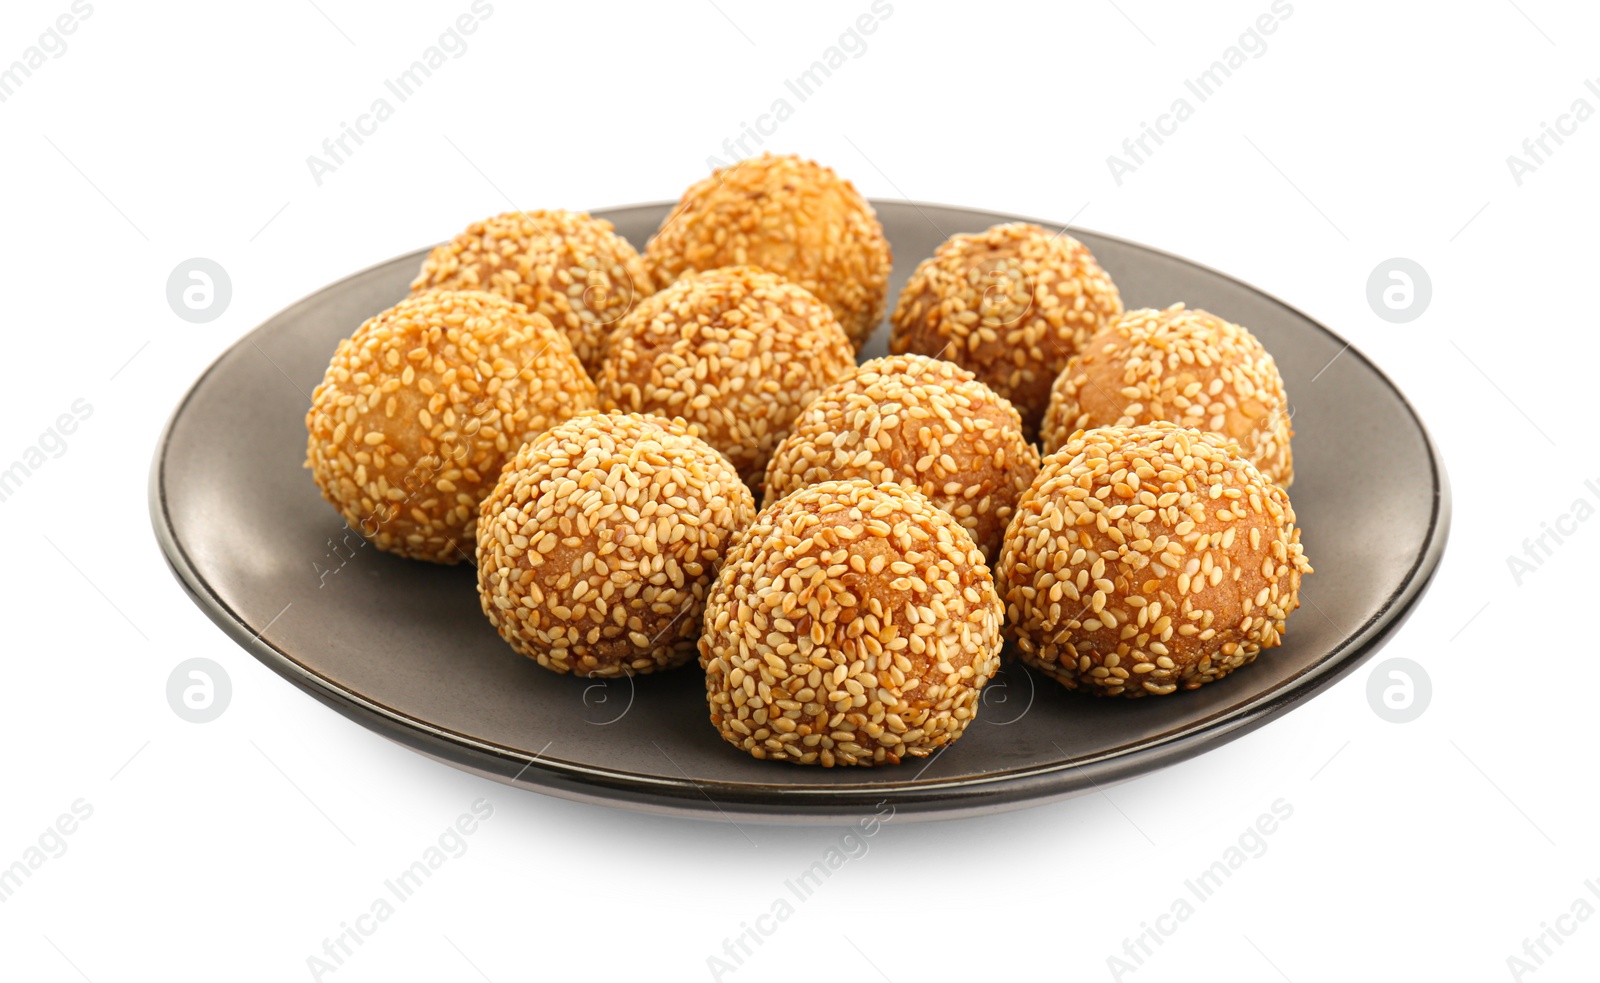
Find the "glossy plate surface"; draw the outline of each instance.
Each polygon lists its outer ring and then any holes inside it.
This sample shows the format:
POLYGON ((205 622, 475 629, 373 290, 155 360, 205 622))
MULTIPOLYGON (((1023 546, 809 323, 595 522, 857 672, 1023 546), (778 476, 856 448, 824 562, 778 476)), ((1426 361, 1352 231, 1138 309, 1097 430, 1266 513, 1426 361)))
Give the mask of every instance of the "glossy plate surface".
MULTIPOLYGON (((1102 786, 1180 760, 1267 722, 1350 671, 1385 642, 1423 593, 1443 552, 1451 509, 1445 469, 1415 412, 1387 378, 1339 336, 1273 298, 1216 272, 1139 245, 1075 230, 1119 286, 1128 308, 1184 302, 1248 326, 1275 356, 1294 410, 1295 506, 1315 574, 1307 578, 1283 645, 1232 676, 1193 692, 1126 702, 1075 695, 1012 662, 986 690, 980 717, 957 743, 928 760, 878 769, 821 769, 757 761, 725 743, 708 723, 701 676, 693 664, 668 674, 607 683, 552 675, 506 647, 481 613, 471 567, 444 568, 383 555, 349 532, 303 468, 307 401, 341 336, 404 296, 425 251, 400 257, 335 283, 281 312, 224 353, 183 398, 156 448, 149 498, 157 537, 175 573, 199 606, 246 650, 302 689, 364 726, 436 759, 508 783, 567 797, 672 813, 804 823, 865 815, 887 799, 901 818, 932 818, 1016 808, 1102 786)), ((1014 217, 951 207, 874 201, 896 256, 890 304, 912 269, 951 233, 977 231, 1014 217)), ((659 203, 598 212, 640 249, 670 208, 659 203)), ((886 324, 863 351, 863 359, 885 353, 886 324)))

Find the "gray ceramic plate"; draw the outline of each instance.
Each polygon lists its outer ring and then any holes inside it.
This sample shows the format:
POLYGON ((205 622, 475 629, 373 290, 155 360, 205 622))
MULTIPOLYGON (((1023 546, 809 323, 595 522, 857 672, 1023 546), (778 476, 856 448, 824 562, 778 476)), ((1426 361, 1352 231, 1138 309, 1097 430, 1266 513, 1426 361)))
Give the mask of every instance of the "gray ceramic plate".
MULTIPOLYGON (((1351 671, 1393 633, 1425 591, 1444 549, 1450 509, 1445 468, 1415 412, 1384 374, 1332 332, 1274 298, 1213 271, 1142 246, 1077 231, 1118 284, 1129 308, 1186 302, 1250 327, 1276 356, 1295 410, 1295 505, 1314 568, 1283 645, 1232 676, 1194 692, 1134 701, 1099 700, 1070 693, 1013 663, 988 687, 979 719, 960 741, 928 760, 879 769, 817 769, 756 761, 723 742, 709 723, 700 674, 693 665, 659 676, 605 683, 552 675, 505 646, 480 611, 471 567, 443 568, 381 554, 348 531, 302 467, 308 399, 338 341, 366 318, 402 298, 425 253, 402 256, 331 285, 277 315, 225 352, 182 399, 156 449, 149 492, 155 532, 173 570, 199 606, 246 650, 296 685, 353 720, 425 755, 497 780, 557 795, 659 812, 800 822, 864 815, 892 802, 898 818, 933 818, 1011 809, 1088 790, 1178 761, 1258 727, 1351 671)), ((912 268, 950 234, 980 230, 1013 217, 958 208, 875 201, 896 258, 891 303, 912 268)), ((599 212, 640 249, 670 207, 658 203, 599 212)), ((887 327, 867 345, 863 358, 884 353, 887 327)))

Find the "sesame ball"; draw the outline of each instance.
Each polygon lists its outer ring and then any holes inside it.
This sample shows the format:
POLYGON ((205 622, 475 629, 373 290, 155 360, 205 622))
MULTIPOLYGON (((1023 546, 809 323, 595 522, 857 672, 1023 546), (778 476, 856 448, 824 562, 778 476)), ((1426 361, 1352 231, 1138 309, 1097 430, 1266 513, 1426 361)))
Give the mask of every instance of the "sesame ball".
POLYGON ((952 363, 919 355, 898 355, 871 360, 824 391, 798 417, 791 432, 774 453, 766 472, 765 506, 798 489, 832 479, 865 478, 872 483, 895 482, 918 491, 954 517, 971 534, 989 562, 995 558, 1017 499, 1031 484, 1039 465, 1039 453, 1023 436, 1021 421, 1014 407, 968 371, 952 363))
POLYGON ((855 348, 866 342, 883 318, 891 260, 890 247, 872 207, 847 180, 842 179, 831 169, 793 155, 776 156, 769 153, 715 170, 712 175, 690 186, 646 247, 645 258, 658 285, 665 286, 686 271, 750 264, 780 275, 811 292, 831 309, 855 348))
POLYGON ((478 585, 483 610, 510 646, 551 671, 592 677, 642 674, 679 666, 693 657, 705 596, 733 536, 748 525, 756 512, 753 498, 728 461, 677 422, 644 415, 591 413, 577 416, 535 438, 516 453, 482 507, 477 543, 478 585))
POLYGON ((432 291, 414 295, 367 321, 338 346, 306 416, 308 439, 307 464, 324 498, 336 507, 349 525, 381 550, 448 565, 470 558, 480 503, 498 477, 503 464, 524 442, 578 412, 595 408, 596 392, 563 333, 545 317, 498 296, 480 292, 432 291))
POLYGON ((816 395, 855 365, 853 349, 828 307, 802 288, 768 272, 745 265, 688 274, 646 300, 617 325, 597 379, 602 407, 683 418, 695 433, 726 455, 750 486, 758 487, 773 449, 786 436, 795 417, 816 395))
POLYGON ((1310 573, 1287 493, 1264 477, 1231 440, 1163 422, 1144 426, 1093 429, 1076 434, 1044 461, 1037 479, 1018 504, 994 575, 1007 607, 1007 630, 1023 660, 1071 689, 1131 698, 1197 688, 1253 661, 1261 650, 1279 645, 1287 616, 1297 607, 1301 576, 1310 573))
POLYGON ((708 598, 699 648, 712 723, 726 740, 757 758, 823 765, 876 765, 925 756, 959 738, 977 711, 980 689, 999 668, 1001 604, 979 550, 955 519, 912 489, 858 479, 825 482, 797 492, 762 510, 730 553, 708 598))
POLYGON ((1164 310, 1145 309, 1126 312, 1093 335, 1055 381, 1040 434, 1045 453, 1053 452, 1077 430, 1110 426, 1130 426, 1164 419, 1186 427, 1217 432, 1236 441, 1267 479, 1287 488, 1292 483, 1291 419, 1283 382, 1271 355, 1247 329, 1179 303, 1164 310))
POLYGON ((434 247, 411 286, 414 291, 434 288, 487 290, 523 304, 565 331, 584 367, 592 373, 599 360, 609 329, 641 299, 655 290, 645 264, 632 245, 614 232, 611 222, 582 213, 542 210, 530 212, 508 212, 473 223, 449 242, 434 247))
POLYGON ((1123 308, 1119 292, 1085 245, 1064 234, 1053 234, 1033 224, 1008 222, 979 233, 953 235, 916 268, 902 292, 891 319, 890 351, 946 358, 969 369, 1018 408, 1029 436, 1033 435, 1046 408, 1052 382, 1083 343, 1123 308))

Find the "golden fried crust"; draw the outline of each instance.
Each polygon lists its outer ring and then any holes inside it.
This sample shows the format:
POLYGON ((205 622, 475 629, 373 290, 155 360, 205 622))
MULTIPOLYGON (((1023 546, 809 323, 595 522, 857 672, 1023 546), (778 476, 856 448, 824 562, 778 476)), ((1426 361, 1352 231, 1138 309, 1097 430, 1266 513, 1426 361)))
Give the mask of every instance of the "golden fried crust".
POLYGON ((340 344, 307 412, 307 464, 325 499, 335 506, 348 524, 382 550, 448 565, 470 558, 480 501, 491 490, 505 460, 529 439, 578 412, 595 408, 596 391, 563 334, 543 316, 495 295, 478 292, 433 291, 416 294, 366 322, 340 344))
POLYGON ((508 212, 473 223, 453 239, 432 249, 412 285, 414 291, 436 288, 486 290, 523 304, 565 331, 586 371, 594 372, 610 329, 638 300, 654 292, 654 284, 641 257, 627 241, 615 233, 611 222, 582 213, 543 211, 508 212))
POLYGON ((1132 697, 1196 688, 1254 660, 1260 650, 1279 645, 1287 616, 1297 607, 1301 576, 1311 572, 1286 492, 1262 476, 1233 442, 1218 434, 1186 429, 1164 422, 1140 427, 1096 429, 1073 434, 1059 451, 1045 459, 1036 481, 1019 502, 996 569, 997 584, 1007 606, 1007 635, 1014 639, 1022 659, 1072 689, 1132 697))
POLYGON ((847 180, 840 179, 832 169, 795 156, 776 156, 769 153, 720 169, 690 187, 646 247, 645 257, 658 286, 666 286, 686 271, 750 264, 780 275, 811 292, 831 309, 855 348, 866 342, 883 318, 891 260, 890 248, 872 207, 847 180))
POLYGON ((707 600, 700 650, 712 723, 727 741, 758 758, 822 765, 876 765, 925 756, 957 739, 976 714, 980 690, 999 667, 1001 604, 980 552, 954 519, 918 493, 891 482, 879 486, 860 480, 826 482, 799 491, 763 510, 730 553, 707 600))
POLYGON ((773 456, 766 473, 766 506, 797 489, 832 479, 865 478, 875 485, 889 480, 917 490, 960 522, 992 563, 1018 497, 1030 486, 1039 464, 1038 452, 1023 436, 1020 418, 1012 405, 957 364, 920 355, 899 355, 871 360, 823 392, 803 411, 773 456))
POLYGON ((727 456, 750 486, 758 488, 773 448, 786 436, 795 417, 819 392, 855 366, 853 350, 829 309, 808 292, 774 274, 749 267, 731 267, 686 275, 641 304, 615 328, 597 381, 603 408, 682 417, 696 434, 727 456))
POLYGON ((1045 411, 1052 382, 1083 343, 1123 308, 1119 292, 1085 245, 1068 236, 1051 233, 1033 224, 1008 222, 979 233, 954 235, 917 267, 902 292, 891 318, 890 352, 939 356, 964 366, 1016 406, 1031 439, 1045 411))
POLYGON ((587 676, 641 675, 679 665, 693 658, 705 596, 731 540, 755 515, 754 499, 727 460, 677 422, 636 414, 590 414, 578 416, 540 435, 518 452, 483 505, 477 540, 478 584, 483 610, 508 644, 552 671, 587 676))
POLYGON ((1292 481, 1291 416, 1283 382, 1271 355, 1248 330, 1200 310, 1189 310, 1180 303, 1164 310, 1128 311, 1095 334, 1056 379, 1040 436, 1046 454, 1058 448, 1075 430, 1109 426, 1129 426, 1165 420, 1187 427, 1218 432, 1237 442, 1266 478, 1288 489, 1292 481))

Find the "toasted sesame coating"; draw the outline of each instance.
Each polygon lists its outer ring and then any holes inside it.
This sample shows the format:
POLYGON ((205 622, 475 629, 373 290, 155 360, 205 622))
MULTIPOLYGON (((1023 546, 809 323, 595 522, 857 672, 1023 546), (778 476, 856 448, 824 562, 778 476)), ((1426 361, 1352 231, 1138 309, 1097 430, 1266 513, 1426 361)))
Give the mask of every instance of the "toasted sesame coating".
POLYGON ((580 411, 594 409, 597 395, 564 334, 543 316, 496 295, 479 292, 431 291, 415 294, 364 323, 338 346, 306 417, 308 436, 307 464, 325 499, 335 506, 350 526, 382 550, 446 565, 470 558, 480 502, 493 486, 505 461, 527 440, 580 411))
POLYGON ((1187 309, 1181 303, 1162 310, 1145 309, 1126 312, 1093 335, 1055 381, 1039 437, 1047 455, 1078 430, 1105 426, 1129 426, 1165 420, 1187 427, 1221 433, 1237 442, 1266 478, 1288 489, 1292 481, 1291 416, 1283 382, 1272 357, 1248 330, 1197 309, 1187 309))
POLYGON ((1094 429, 1072 435, 1058 452, 1046 458, 1033 485, 1022 498, 1006 537, 995 578, 1007 606, 1007 631, 1023 660, 1072 689, 1129 698, 1199 688, 1254 660, 1260 650, 1280 645, 1286 617, 1297 607, 1301 576, 1310 572, 1286 492, 1263 477, 1232 440, 1163 422, 1139 427, 1094 429))
POLYGON ((872 207, 847 180, 841 179, 832 169, 796 156, 764 154, 720 169, 689 187, 646 248, 645 259, 659 288, 688 271, 751 264, 780 275, 810 291, 831 309, 855 348, 866 342, 883 318, 891 263, 890 247, 872 207))
POLYGON ((603 408, 684 418, 694 432, 728 457, 748 484, 758 488, 772 451, 787 434, 795 417, 818 393, 855 366, 853 349, 828 308, 805 290, 775 274, 746 266, 689 273, 643 302, 616 326, 597 381, 603 408))
POLYGON ((590 677, 646 674, 680 665, 694 657, 705 596, 731 540, 755 515, 754 499, 727 460, 677 422, 644 415, 591 413, 578 416, 533 439, 516 454, 482 508, 477 547, 479 596, 485 613, 511 647, 552 671, 590 677))
POLYGON ((1031 484, 1039 465, 1039 453, 1023 436, 1020 417, 1014 408, 970 372, 950 362, 919 355, 898 355, 871 360, 827 389, 803 411, 769 463, 766 475, 765 506, 802 487, 833 479, 864 478, 875 484, 892 481, 916 490, 957 519, 992 563, 1018 498, 1031 484))
POLYGON ((1051 383, 1088 337, 1123 310, 1119 292, 1085 245, 1064 234, 1054 234, 1030 223, 1006 223, 980 233, 953 235, 916 268, 901 294, 891 320, 890 352, 940 356, 964 366, 1016 406, 1031 439, 1047 406, 1051 383))
POLYGON ((582 213, 542 210, 529 212, 508 212, 473 223, 449 242, 436 246, 429 254, 411 288, 416 291, 434 288, 488 290, 523 304, 565 331, 586 371, 595 372, 609 329, 641 299, 655 291, 645 264, 632 245, 614 232, 611 222, 582 213))
POLYGON ((705 671, 711 721, 726 740, 757 758, 823 765, 876 765, 925 756, 959 738, 977 711, 980 689, 999 668, 1001 606, 989 571, 970 536, 951 517, 917 492, 893 483, 876 485, 857 479, 812 485, 764 509, 731 551, 707 600, 699 663, 705 671))

